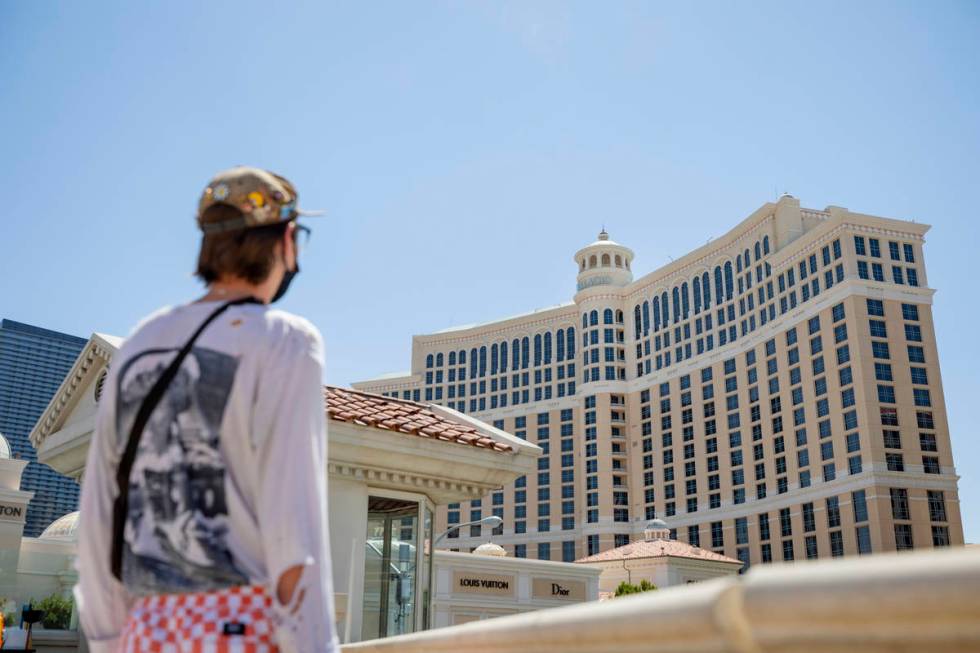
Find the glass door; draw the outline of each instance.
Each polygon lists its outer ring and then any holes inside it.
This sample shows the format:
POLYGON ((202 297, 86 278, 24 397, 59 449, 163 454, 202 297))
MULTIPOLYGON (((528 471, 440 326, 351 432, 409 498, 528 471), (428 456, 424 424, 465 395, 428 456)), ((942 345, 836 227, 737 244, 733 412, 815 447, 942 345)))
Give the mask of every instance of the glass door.
POLYGON ((367 537, 365 547, 364 601, 362 615, 362 640, 402 634, 415 631, 419 548, 419 502, 372 496, 369 500, 367 537))

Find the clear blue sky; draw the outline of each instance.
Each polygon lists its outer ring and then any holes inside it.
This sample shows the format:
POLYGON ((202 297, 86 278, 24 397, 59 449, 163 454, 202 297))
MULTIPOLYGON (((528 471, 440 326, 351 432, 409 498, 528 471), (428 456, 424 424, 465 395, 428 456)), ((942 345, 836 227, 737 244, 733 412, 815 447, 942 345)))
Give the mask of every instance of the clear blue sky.
POLYGON ((329 382, 343 384, 409 366, 411 335, 567 301, 574 292, 574 250, 593 239, 601 225, 637 252, 636 273, 645 273, 721 234, 779 192, 790 191, 810 208, 835 204, 863 212, 930 223, 926 256, 935 314, 967 539, 980 542, 980 444, 968 408, 980 393, 977 301, 971 300, 980 231, 976 197, 980 166, 980 5, 969 2, 582 3, 480 2, 264 3, 234 2, 0 2, 0 186, 3 192, 0 316, 85 336, 94 330, 125 335, 138 318, 162 304, 186 301, 200 291, 191 274, 198 237, 192 219, 196 197, 213 171, 244 162, 281 171, 297 183, 306 206, 328 209, 331 218, 318 220, 300 275, 282 306, 311 317, 327 338, 329 382))

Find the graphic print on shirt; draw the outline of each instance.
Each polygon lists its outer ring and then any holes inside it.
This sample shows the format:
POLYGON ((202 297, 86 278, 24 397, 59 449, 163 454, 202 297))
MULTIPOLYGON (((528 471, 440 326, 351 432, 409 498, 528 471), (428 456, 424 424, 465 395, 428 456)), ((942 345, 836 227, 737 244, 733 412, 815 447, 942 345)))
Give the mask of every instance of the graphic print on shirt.
MULTIPOLYGON (((209 349, 197 347, 192 349, 146 424, 131 472, 123 552, 123 581, 129 591, 138 594, 175 593, 212 590, 249 583, 245 575, 237 566, 226 540, 229 529, 225 484, 225 465, 219 450, 220 427, 238 366, 237 358, 209 349)), ((149 350, 132 357, 119 372, 116 420, 121 452, 137 412, 147 393, 175 355, 177 350, 149 350)))

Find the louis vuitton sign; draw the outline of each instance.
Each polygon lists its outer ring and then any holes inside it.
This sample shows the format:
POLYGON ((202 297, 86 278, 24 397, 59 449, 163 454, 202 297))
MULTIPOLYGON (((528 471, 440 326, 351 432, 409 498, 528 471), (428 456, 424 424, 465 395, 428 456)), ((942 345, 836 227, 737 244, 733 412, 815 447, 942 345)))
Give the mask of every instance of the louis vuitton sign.
POLYGON ((458 593, 488 595, 493 596, 516 596, 516 578, 511 575, 492 575, 462 570, 458 570, 453 573, 453 592, 458 593))
POLYGON ((5 504, 0 504, 0 520, 13 521, 23 521, 24 517, 24 507, 5 504))

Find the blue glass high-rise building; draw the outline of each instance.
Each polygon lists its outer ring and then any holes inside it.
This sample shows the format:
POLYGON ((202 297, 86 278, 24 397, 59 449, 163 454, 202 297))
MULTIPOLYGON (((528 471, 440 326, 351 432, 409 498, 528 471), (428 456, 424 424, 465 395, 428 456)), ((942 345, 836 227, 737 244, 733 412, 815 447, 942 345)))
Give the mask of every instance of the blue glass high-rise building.
POLYGON ((0 432, 6 436, 14 455, 30 462, 23 475, 21 489, 35 493, 28 510, 24 532, 25 536, 37 537, 54 519, 77 509, 80 488, 76 482, 37 462, 36 452, 29 440, 29 434, 71 368, 87 341, 81 338, 9 320, 4 318, 0 323, 0 432))

